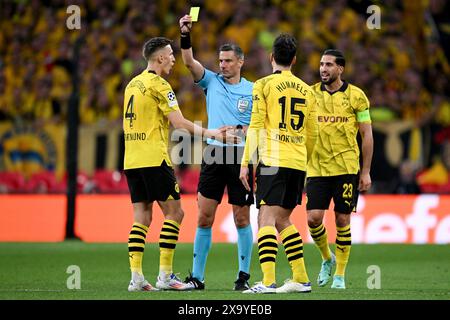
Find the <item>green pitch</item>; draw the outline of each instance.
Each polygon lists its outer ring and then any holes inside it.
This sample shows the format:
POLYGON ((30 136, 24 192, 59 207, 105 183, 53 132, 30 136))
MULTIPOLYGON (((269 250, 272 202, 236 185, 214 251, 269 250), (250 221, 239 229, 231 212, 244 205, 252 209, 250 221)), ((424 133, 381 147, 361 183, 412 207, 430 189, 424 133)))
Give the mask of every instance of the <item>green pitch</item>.
MULTIPOLYGON (((213 244, 206 269, 206 290, 190 292, 150 292, 128 293, 127 288, 130 277, 128 262, 127 244, 90 244, 77 241, 69 241, 61 243, 0 243, 0 300, 35 299, 64 299, 103 300, 112 299, 127 300, 171 300, 267 300, 276 299, 325 300, 354 299, 387 300, 419 299, 450 300, 450 257, 448 245, 353 245, 347 272, 346 283, 347 289, 343 291, 332 290, 329 286, 322 288, 315 284, 320 265, 320 255, 313 245, 305 245, 305 254, 307 271, 313 284, 313 292, 309 294, 247 295, 232 291, 237 269, 236 244, 213 244), (68 289, 67 283, 74 285, 72 270, 67 273, 69 266, 79 266, 81 289, 68 289), (379 284, 381 289, 369 289, 368 284, 375 287, 379 284), (379 270, 379 282, 375 278, 379 270)), ((183 280, 192 265, 192 244, 178 244, 175 256, 174 269, 183 280)), ((146 245, 144 260, 144 272, 148 280, 154 285, 158 270, 158 259, 159 251, 156 243, 146 245)), ((290 275, 290 269, 285 257, 284 250, 280 247, 277 258, 277 280, 280 286, 290 275)), ((250 283, 261 280, 261 273, 256 250, 254 248, 250 283)))

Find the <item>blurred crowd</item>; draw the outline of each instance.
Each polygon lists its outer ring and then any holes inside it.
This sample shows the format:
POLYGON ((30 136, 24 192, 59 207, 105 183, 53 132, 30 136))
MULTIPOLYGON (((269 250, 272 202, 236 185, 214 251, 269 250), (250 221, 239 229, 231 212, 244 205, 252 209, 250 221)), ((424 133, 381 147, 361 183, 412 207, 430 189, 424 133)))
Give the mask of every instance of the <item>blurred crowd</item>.
MULTIPOLYGON (((194 24, 191 37, 195 56, 206 67, 218 71, 217 48, 225 42, 234 42, 240 45, 245 53, 244 76, 253 81, 272 72, 268 59, 273 39, 281 32, 288 32, 296 36, 299 46, 295 73, 311 85, 319 80, 318 70, 321 53, 328 48, 337 48, 343 51, 347 61, 344 78, 362 88, 370 99, 373 121, 412 120, 418 128, 426 127, 431 134, 430 157, 423 163, 410 166, 414 174, 439 162, 450 171, 442 156, 444 142, 450 139, 450 84, 449 45, 450 23, 447 18, 450 7, 446 0, 403 1, 399 0, 374 1, 352 0, 250 0, 206 0, 202 1, 134 0, 77 0, 69 1, 8 0, 0 2, 0 120, 65 123, 69 100, 72 89, 71 71, 74 45, 78 38, 83 39, 79 54, 80 120, 82 124, 121 124, 124 85, 146 67, 142 54, 142 44, 153 36, 165 36, 172 39, 177 61, 169 80, 175 91, 184 115, 190 120, 207 121, 203 92, 195 86, 187 69, 182 63, 179 48, 179 18, 188 13, 191 5, 201 6, 199 21, 194 24), (66 25, 68 5, 78 5, 81 9, 81 30, 69 30, 66 25), (369 29, 367 9, 373 3, 381 9, 380 29, 369 29)), ((400 186, 397 191, 405 190, 400 186)))

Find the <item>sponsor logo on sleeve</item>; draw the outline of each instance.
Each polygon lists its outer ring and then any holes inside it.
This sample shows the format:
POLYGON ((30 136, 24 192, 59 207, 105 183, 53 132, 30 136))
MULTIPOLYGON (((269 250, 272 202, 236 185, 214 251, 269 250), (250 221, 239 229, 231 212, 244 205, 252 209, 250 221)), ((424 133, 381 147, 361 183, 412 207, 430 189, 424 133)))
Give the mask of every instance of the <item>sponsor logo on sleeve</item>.
POLYGON ((178 103, 174 92, 173 91, 169 91, 171 92, 168 92, 167 97, 169 102, 168 103, 169 107, 173 108, 173 107, 178 105, 178 103))

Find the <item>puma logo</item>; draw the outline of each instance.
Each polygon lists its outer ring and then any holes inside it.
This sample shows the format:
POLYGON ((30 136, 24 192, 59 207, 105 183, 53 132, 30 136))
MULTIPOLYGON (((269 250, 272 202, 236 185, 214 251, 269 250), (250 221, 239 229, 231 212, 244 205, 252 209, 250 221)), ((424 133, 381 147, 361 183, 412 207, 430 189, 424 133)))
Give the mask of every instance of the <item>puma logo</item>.
POLYGON ((351 206, 351 202, 346 200, 345 199, 345 203, 350 207, 351 206))
POLYGON ((244 260, 245 258, 245 256, 240 256, 241 260, 244 260))
POLYGON ((133 256, 133 254, 129 254, 129 258, 133 259, 134 254, 133 256))
POLYGON ((337 246, 336 249, 338 249, 342 251, 344 254, 345 250, 345 247, 337 246))

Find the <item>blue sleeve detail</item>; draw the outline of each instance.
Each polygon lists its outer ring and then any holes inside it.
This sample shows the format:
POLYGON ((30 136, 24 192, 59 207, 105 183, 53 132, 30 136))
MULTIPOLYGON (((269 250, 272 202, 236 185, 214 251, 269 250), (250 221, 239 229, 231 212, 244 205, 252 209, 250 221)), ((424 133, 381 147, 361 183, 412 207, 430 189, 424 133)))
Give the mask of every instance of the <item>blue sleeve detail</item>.
POLYGON ((200 86, 201 88, 206 89, 215 75, 215 73, 214 73, 208 69, 204 68, 204 72, 203 76, 196 84, 200 86))

